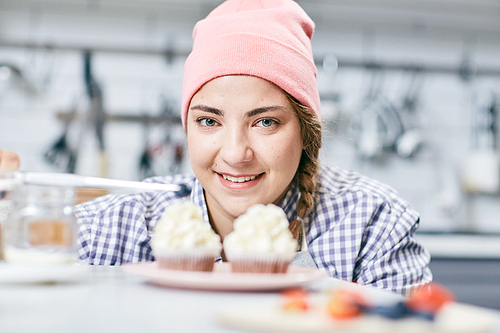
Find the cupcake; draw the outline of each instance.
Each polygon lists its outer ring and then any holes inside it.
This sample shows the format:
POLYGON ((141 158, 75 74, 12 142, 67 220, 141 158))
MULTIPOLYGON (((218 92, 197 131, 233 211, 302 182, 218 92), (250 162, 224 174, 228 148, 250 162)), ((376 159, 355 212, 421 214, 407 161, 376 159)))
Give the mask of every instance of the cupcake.
POLYGON ((292 234, 288 228, 288 220, 283 210, 278 206, 271 204, 268 205, 258 204, 249 208, 247 212, 234 221, 234 231, 225 237, 224 242, 224 251, 227 258, 231 263, 233 272, 258 273, 285 273, 296 252, 297 246, 297 241, 293 239, 292 234))
POLYGON ((195 271, 212 271, 215 259, 220 252, 222 247, 220 236, 215 233, 208 223, 204 222, 202 217, 201 208, 188 201, 184 201, 173 204, 167 208, 155 227, 151 242, 152 250, 160 268, 165 269, 195 271))

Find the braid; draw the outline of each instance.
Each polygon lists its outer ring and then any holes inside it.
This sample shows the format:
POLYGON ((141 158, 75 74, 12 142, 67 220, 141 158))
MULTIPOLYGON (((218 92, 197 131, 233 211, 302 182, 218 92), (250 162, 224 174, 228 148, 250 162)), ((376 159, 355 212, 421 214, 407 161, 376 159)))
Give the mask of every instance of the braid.
POLYGON ((310 160, 306 162, 301 162, 301 168, 299 168, 298 177, 299 184, 299 188, 301 195, 298 205, 297 210, 297 216, 303 219, 314 205, 316 199, 315 190, 317 181, 315 173, 317 172, 317 165, 310 160))
POLYGON ((315 192, 318 179, 318 175, 319 163, 318 159, 321 146, 321 123, 310 108, 303 105, 290 95, 288 96, 295 110, 300 122, 302 139, 304 144, 304 148, 297 172, 299 187, 301 194, 297 209, 297 216, 303 219, 307 215, 314 205, 316 200, 316 194, 315 192))

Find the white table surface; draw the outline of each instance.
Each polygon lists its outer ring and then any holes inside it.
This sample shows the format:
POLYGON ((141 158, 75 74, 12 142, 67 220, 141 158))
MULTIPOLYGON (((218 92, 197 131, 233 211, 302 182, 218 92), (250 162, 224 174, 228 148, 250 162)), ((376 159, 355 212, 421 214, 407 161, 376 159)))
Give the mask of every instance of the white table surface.
MULTIPOLYGON (((0 333, 13 332, 107 332, 191 332, 218 333, 239 332, 219 325, 216 321, 216 314, 221 310, 236 307, 275 306, 279 300, 279 294, 275 292, 215 292, 173 289, 156 286, 123 272, 121 267, 86 267, 89 272, 70 282, 48 284, 0 282, 0 333)), ((392 294, 367 287, 368 294, 373 293, 369 296, 393 300, 399 297, 392 294)), ((323 288, 345 283, 331 278, 327 278, 311 285, 315 288, 323 288)), ((0 262, 0 277, 6 264, 0 262)), ((497 329, 493 332, 500 332, 500 324, 497 329)))

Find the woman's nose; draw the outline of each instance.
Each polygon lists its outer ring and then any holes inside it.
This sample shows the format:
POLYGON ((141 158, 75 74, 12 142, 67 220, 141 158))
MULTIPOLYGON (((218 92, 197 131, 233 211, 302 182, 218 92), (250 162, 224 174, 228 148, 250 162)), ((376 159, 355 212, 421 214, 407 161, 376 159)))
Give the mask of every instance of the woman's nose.
POLYGON ((247 132, 239 128, 229 130, 224 137, 222 144, 222 147, 220 153, 221 157, 224 161, 230 165, 235 165, 250 162, 253 158, 253 151, 251 145, 251 141, 247 132))

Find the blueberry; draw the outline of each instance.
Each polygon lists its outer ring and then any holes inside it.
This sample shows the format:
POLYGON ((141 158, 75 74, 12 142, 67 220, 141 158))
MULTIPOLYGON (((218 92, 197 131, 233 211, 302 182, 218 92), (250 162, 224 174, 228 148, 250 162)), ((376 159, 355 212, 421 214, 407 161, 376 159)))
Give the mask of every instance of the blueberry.
POLYGON ((399 302, 394 305, 390 306, 376 306, 372 308, 367 312, 369 313, 376 314, 387 318, 394 319, 399 319, 407 317, 411 315, 411 311, 406 305, 404 302, 399 302))

